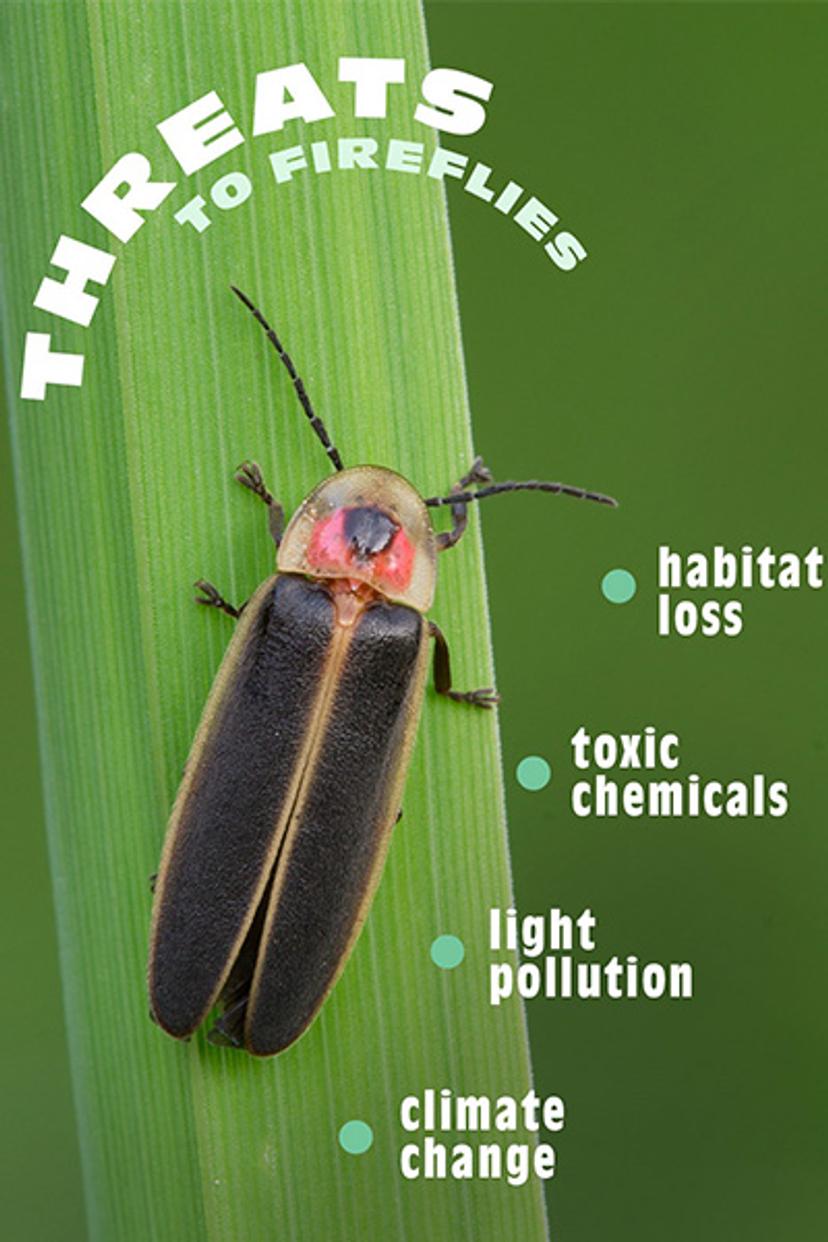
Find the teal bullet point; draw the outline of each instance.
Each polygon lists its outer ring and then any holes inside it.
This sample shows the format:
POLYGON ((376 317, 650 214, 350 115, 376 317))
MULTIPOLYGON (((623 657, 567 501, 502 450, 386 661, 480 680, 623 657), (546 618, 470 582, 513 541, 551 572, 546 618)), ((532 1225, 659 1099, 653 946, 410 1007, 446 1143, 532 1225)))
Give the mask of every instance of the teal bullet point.
POLYGON ((551 778, 551 768, 547 761, 540 756, 527 756, 520 761, 516 769, 516 777, 519 784, 528 791, 538 791, 544 788, 549 782, 551 778))
POLYGON ((373 1132, 371 1126, 361 1120, 353 1119, 343 1124, 339 1131, 338 1138, 340 1145, 348 1154, 357 1155, 363 1154, 369 1150, 373 1143, 373 1132))
POLYGON ((633 598, 637 590, 636 580, 632 573, 622 568, 617 568, 605 573, 601 583, 601 589, 604 596, 608 601, 617 604, 624 604, 633 598))
POLYGON ((445 970, 454 969, 463 961, 465 954, 465 948, 463 941, 456 936, 448 934, 444 934, 437 937, 432 943, 430 951, 431 958, 435 965, 445 970))

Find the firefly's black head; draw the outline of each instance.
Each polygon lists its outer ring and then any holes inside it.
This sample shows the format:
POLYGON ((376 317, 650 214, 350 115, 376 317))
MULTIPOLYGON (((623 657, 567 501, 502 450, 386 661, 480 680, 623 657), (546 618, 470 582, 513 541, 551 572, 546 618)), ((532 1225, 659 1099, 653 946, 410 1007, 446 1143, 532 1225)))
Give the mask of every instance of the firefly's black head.
POLYGON ((357 560, 362 561, 367 560, 386 550, 399 529, 398 524, 383 510, 374 506, 347 508, 344 514, 344 525, 343 532, 345 541, 357 560))

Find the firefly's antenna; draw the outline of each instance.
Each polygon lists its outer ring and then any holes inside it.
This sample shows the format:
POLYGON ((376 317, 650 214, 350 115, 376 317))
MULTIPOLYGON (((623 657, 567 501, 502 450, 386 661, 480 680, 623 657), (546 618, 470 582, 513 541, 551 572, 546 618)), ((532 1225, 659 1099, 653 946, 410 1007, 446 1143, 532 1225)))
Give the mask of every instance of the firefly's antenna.
POLYGON ((614 507, 618 507, 618 502, 612 497, 563 483, 532 480, 519 482, 507 481, 478 488, 476 491, 456 491, 446 496, 426 498, 424 503, 430 507, 435 507, 459 504, 463 505, 495 495, 515 491, 539 491, 566 495, 578 499, 587 500, 614 507))
POLYGON ((232 284, 231 290, 248 309, 264 330, 290 375, 296 394, 313 430, 322 444, 335 470, 340 471, 344 468, 338 451, 331 441, 323 422, 315 413, 301 378, 298 374, 290 356, 285 350, 275 332, 261 312, 243 292, 232 284))

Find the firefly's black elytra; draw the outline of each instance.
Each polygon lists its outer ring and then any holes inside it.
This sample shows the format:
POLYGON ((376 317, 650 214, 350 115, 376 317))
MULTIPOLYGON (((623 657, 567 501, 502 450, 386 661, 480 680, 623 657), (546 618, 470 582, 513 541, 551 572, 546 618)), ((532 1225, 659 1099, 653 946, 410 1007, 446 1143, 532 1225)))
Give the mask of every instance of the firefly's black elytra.
POLYGON ((313 490, 283 531, 283 514, 254 463, 244 463, 235 478, 265 501, 277 550, 277 570, 240 610, 231 606, 210 583, 198 582, 199 601, 240 619, 207 702, 173 809, 155 888, 149 967, 150 1004, 154 1020, 175 1038, 189 1037, 218 1003, 222 1011, 209 1038, 263 1056, 279 1053, 306 1031, 339 976, 366 917, 401 804, 403 785, 426 682, 430 638, 435 638, 434 675, 437 692, 485 708, 498 701, 492 689, 463 692, 452 690, 447 645, 439 629, 425 619, 435 588, 437 552, 455 545, 465 529, 468 503, 502 492, 529 489, 558 492, 614 505, 611 498, 553 482, 493 483, 479 458, 448 495, 423 499, 403 477, 383 467, 361 466, 346 470, 276 334, 245 295, 234 289, 265 330, 291 376, 299 400, 337 472, 313 490), (426 510, 441 505, 451 506, 452 529, 435 535, 426 510))

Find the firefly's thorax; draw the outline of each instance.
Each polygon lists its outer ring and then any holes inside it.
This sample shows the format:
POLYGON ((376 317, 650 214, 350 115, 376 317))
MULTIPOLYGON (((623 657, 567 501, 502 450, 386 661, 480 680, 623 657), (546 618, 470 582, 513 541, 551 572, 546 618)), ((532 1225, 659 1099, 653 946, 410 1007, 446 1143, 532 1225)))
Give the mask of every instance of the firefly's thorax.
POLYGON ((288 525, 278 553, 277 566, 280 571, 364 583, 387 598, 424 612, 430 607, 434 593, 436 570, 436 542, 423 499, 403 477, 382 467, 362 466, 340 472, 321 483, 304 501, 288 525))

